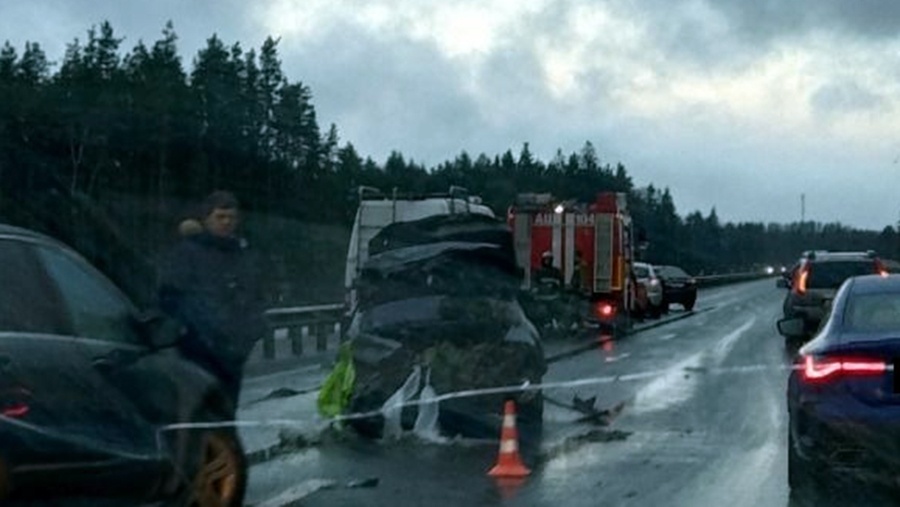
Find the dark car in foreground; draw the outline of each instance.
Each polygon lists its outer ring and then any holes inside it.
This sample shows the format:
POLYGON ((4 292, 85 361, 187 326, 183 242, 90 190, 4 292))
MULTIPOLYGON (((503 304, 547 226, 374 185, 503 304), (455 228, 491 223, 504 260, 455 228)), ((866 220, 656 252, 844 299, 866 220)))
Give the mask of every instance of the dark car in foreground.
POLYGON ((837 252, 818 251, 805 253, 797 267, 787 295, 783 303, 783 314, 785 318, 797 317, 803 319, 805 334, 800 337, 785 337, 790 341, 803 340, 816 332, 828 310, 828 306, 842 283, 850 277, 871 274, 886 273, 884 266, 874 252, 837 252))
POLYGON ((176 426, 182 423, 215 423, 227 421, 233 411, 213 377, 180 356, 175 346, 181 330, 178 325, 159 316, 138 313, 130 301, 101 274, 70 249, 51 239, 23 229, 0 226, 0 445, 0 503, 6 505, 21 499, 104 496, 131 505, 162 498, 177 505, 237 506, 242 504, 246 475, 243 451, 234 430, 226 425, 191 428, 176 426))
MULTIPOLYGON (((540 337, 517 300, 522 274, 516 264, 510 232, 503 224, 484 217, 458 215, 437 217, 389 226, 371 241, 369 250, 374 253, 366 263, 358 280, 359 304, 348 331, 356 373, 356 381, 349 409, 354 413, 379 412, 417 366, 429 371, 430 383, 438 395, 466 391, 510 387, 510 391, 451 398, 439 403, 439 427, 441 434, 481 438, 499 437, 505 399, 517 401, 520 435, 526 448, 540 436, 543 422, 543 401, 540 391, 515 389, 527 383, 539 384, 546 369, 540 337)), ((362 433, 377 437, 383 435, 384 416, 353 420, 353 425, 362 433)), ((410 406, 402 412, 402 428, 411 429, 417 416, 417 407, 410 406)))
MULTIPOLYGON (((789 416, 788 457, 788 481, 793 490, 813 489, 826 481, 875 481, 897 486, 896 478, 900 476, 900 381, 896 369, 900 355, 900 275, 870 275, 848 279, 836 295, 827 318, 817 336, 799 350, 795 367, 789 377, 787 396, 789 416)), ((805 331, 803 318, 792 317, 778 321, 779 330, 786 335, 802 335, 805 331)))
POLYGON ((679 267, 666 265, 661 266, 655 266, 656 273, 662 284, 663 295, 662 308, 664 312, 668 311, 670 304, 679 304, 683 306, 686 311, 692 311, 696 302, 697 296, 697 286, 695 278, 690 275, 679 267))

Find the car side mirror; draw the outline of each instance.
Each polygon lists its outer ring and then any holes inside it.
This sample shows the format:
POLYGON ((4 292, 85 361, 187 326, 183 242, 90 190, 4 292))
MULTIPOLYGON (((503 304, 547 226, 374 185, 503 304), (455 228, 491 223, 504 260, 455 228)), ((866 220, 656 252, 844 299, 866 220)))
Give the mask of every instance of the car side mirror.
POLYGON ((777 327, 780 334, 785 337, 792 338, 801 338, 806 335, 805 322, 802 317, 793 317, 779 320, 777 323, 777 327))
POLYGON ((157 310, 152 310, 139 314, 136 318, 136 324, 142 337, 152 350, 156 350, 170 348, 176 346, 187 331, 186 327, 180 322, 172 318, 157 310))

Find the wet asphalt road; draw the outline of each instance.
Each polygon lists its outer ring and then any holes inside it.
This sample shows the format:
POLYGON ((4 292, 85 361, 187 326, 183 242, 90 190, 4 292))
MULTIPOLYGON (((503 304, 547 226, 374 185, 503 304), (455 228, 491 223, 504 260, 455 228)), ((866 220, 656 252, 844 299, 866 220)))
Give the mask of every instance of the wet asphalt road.
POLYGON ((786 483, 786 414, 785 387, 790 360, 774 327, 784 294, 771 279, 703 291, 694 315, 552 364, 544 382, 597 380, 595 384, 546 390, 545 435, 540 457, 530 478, 517 485, 501 485, 484 475, 496 458, 497 442, 432 444, 411 441, 376 443, 350 438, 327 439, 320 445, 252 467, 248 502, 258 505, 293 505, 292 500, 308 506, 402 505, 643 506, 647 505, 722 506, 886 505, 890 500, 886 493, 836 478, 814 497, 792 498, 786 483), (625 404, 608 427, 576 422, 580 415, 565 407, 576 393, 580 398, 596 397, 600 409, 625 404), (366 487, 352 488, 352 481, 372 479, 366 487))

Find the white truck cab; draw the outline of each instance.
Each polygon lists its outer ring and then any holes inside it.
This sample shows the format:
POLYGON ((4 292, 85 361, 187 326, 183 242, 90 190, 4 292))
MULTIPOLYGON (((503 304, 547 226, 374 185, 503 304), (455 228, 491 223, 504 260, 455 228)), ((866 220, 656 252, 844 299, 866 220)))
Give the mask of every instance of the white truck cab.
POLYGON ((469 196, 467 191, 460 187, 451 187, 447 194, 423 194, 419 195, 401 194, 395 191, 391 194, 387 195, 372 187, 359 187, 358 192, 360 202, 355 218, 348 248, 345 273, 345 286, 348 311, 352 311, 356 305, 356 294, 354 284, 362 266, 368 258, 369 242, 384 228, 392 223, 414 221, 433 216, 466 213, 480 214, 495 218, 493 211, 487 206, 482 204, 480 198, 469 196))

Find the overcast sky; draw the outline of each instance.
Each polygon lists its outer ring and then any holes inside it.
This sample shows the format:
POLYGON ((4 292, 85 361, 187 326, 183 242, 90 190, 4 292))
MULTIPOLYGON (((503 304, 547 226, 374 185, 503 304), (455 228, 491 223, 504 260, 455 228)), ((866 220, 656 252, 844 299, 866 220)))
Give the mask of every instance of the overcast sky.
POLYGON ((567 154, 591 140, 605 163, 623 162, 637 183, 671 187, 679 213, 715 208, 723 220, 785 222, 800 219, 800 194, 806 193, 806 218, 878 229, 897 222, 900 213, 900 3, 892 0, 609 0, 257 0, 157 0, 149 3, 120 0, 0 0, 0 36, 20 48, 26 40, 40 42, 52 60, 60 60, 65 44, 104 19, 110 21, 129 49, 140 39, 153 42, 168 19, 173 20, 186 66, 212 33, 246 48, 258 47, 268 34, 281 38, 279 50, 289 79, 310 85, 321 126, 336 123, 342 138, 382 163, 392 149, 431 167, 462 152, 497 154, 529 142, 533 152, 547 162, 559 147, 567 154))

